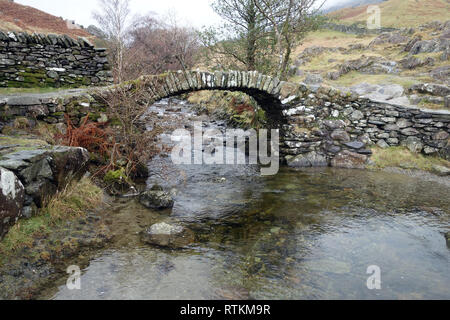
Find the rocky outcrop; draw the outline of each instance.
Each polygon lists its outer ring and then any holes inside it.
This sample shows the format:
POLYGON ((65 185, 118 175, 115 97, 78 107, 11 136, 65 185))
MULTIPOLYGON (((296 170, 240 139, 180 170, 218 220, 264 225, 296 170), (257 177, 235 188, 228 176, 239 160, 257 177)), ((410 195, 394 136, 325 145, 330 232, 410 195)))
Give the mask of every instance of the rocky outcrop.
POLYGON ((52 35, 5 32, 0 32, 0 87, 23 87, 27 88, 38 87, 77 87, 91 85, 107 85, 112 83, 112 76, 105 49, 94 48, 87 40, 80 38, 76 40, 64 35, 52 35))
POLYGON ((185 247, 194 241, 195 237, 193 232, 185 227, 175 224, 162 222, 164 223, 158 223, 153 225, 141 233, 141 237, 142 241, 148 244, 163 247, 167 247, 173 249, 177 249, 185 247))
POLYGON ((416 92, 426 94, 430 94, 436 96, 445 97, 449 95, 450 95, 450 87, 440 84, 427 83, 423 84, 417 84, 410 87, 409 91, 414 92, 416 92))
POLYGON ((389 61, 381 57, 371 56, 367 57, 363 55, 359 58, 354 60, 349 60, 338 66, 338 71, 331 71, 327 73, 327 78, 331 80, 335 80, 344 75, 352 71, 358 71, 363 73, 372 74, 384 74, 395 73, 399 72, 396 61, 389 61))
POLYGON ((329 29, 349 34, 376 34, 390 32, 398 30, 394 28, 385 28, 373 29, 369 29, 363 26, 357 24, 347 25, 332 23, 326 23, 324 24, 323 24, 322 28, 329 29))
POLYGON ((0 241, 5 236, 11 226, 15 224, 22 215, 22 212, 25 194, 25 190, 23 185, 13 172, 0 167, 0 241))
POLYGON ((23 150, 3 155, 0 159, 0 167, 11 171, 20 181, 24 189, 24 195, 21 206, 23 206, 22 215, 25 217, 30 217, 36 212, 37 208, 41 208, 49 198, 68 183, 72 179, 79 178, 86 172, 89 155, 86 149, 60 146, 29 150, 23 150))
POLYGON ((426 40, 418 41, 413 45, 409 51, 410 54, 413 55, 424 53, 438 52, 447 50, 450 46, 450 40, 446 39, 433 39, 431 40, 426 40))

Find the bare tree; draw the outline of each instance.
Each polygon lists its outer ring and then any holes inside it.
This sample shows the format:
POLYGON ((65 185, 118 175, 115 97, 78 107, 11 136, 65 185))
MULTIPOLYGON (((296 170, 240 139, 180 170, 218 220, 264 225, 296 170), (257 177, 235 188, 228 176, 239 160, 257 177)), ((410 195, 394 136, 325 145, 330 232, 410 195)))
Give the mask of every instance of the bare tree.
POLYGON ((129 33, 130 42, 127 47, 125 63, 126 69, 126 77, 130 79, 146 74, 156 74, 170 70, 177 70, 181 69, 186 70, 191 69, 195 63, 196 53, 200 46, 196 32, 192 29, 187 27, 179 26, 175 16, 166 17, 163 22, 152 15, 148 15, 135 20, 129 33))
POLYGON ((167 22, 162 25, 168 31, 166 32, 167 36, 166 40, 173 51, 173 55, 180 65, 183 70, 186 71, 194 66, 194 59, 197 52, 200 46, 199 40, 195 31, 193 28, 183 27, 178 24, 178 19, 175 13, 169 13, 167 16, 167 22))
POLYGON ((234 69, 234 68, 250 70, 262 69, 264 64, 264 60, 270 53, 270 45, 265 41, 267 36, 266 31, 268 24, 266 20, 258 11, 253 0, 215 0, 212 4, 212 8, 217 14, 223 18, 225 22, 222 26, 203 30, 201 34, 202 43, 209 49, 205 52, 207 61, 217 60, 217 64, 234 69))
POLYGON ((114 62, 114 68, 116 80, 120 83, 123 79, 123 66, 126 35, 128 26, 128 21, 130 13, 129 4, 130 0, 98 0, 100 8, 100 12, 94 12, 93 16, 98 23, 103 33, 105 33, 110 44, 110 49, 114 62))
POLYGON ((278 63, 276 76, 282 79, 286 78, 290 58, 293 47, 304 37, 306 33, 317 28, 318 24, 320 20, 317 14, 325 2, 325 0, 252 0, 255 6, 258 10, 271 25, 274 36, 278 58, 278 63))

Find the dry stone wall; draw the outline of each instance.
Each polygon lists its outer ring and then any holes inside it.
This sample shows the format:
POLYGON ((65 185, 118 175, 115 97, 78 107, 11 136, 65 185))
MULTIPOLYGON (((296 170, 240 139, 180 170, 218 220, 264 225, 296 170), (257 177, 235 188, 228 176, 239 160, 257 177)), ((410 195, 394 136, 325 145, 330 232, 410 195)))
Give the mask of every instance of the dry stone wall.
POLYGON ((73 39, 65 35, 54 35, 32 34, 0 31, 0 87, 19 87, 24 88, 47 87, 77 87, 94 85, 98 86, 111 84, 113 80, 107 57, 106 49, 96 48, 83 38, 73 39))
POLYGON ((282 151, 286 156, 287 163, 292 166, 304 167, 313 166, 363 167, 371 153, 369 146, 377 145, 382 148, 393 146, 405 146, 413 152, 440 156, 450 160, 450 112, 443 110, 424 110, 360 98, 354 95, 344 93, 332 88, 320 87, 298 98, 293 105, 283 111, 287 123, 283 125, 284 133, 284 147, 282 151), (345 162, 350 158, 354 158, 349 163, 345 162))

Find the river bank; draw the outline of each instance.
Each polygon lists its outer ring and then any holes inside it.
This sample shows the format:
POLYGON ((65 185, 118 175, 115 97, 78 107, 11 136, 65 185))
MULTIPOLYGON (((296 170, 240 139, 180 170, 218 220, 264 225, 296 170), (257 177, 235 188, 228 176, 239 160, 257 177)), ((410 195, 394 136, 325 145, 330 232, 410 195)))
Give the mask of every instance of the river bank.
POLYGON ((102 190, 93 185, 89 178, 84 178, 79 182, 74 182, 63 191, 55 196, 37 215, 21 221, 12 228, 0 244, 0 299, 33 299, 51 281, 60 277, 65 274, 70 262, 76 259, 78 265, 87 265, 91 253, 106 246, 112 239, 108 226, 108 216, 109 200, 102 190))

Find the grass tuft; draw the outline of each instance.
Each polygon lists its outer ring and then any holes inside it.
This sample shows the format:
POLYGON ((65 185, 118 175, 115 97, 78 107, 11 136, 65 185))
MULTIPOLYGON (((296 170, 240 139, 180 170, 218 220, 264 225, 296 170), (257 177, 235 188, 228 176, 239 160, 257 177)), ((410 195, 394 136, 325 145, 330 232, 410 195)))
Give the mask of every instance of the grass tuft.
POLYGON ((26 247, 32 247, 34 240, 38 237, 44 237, 50 233, 53 227, 61 224, 68 220, 84 216, 87 212, 96 208, 103 202, 103 191, 98 187, 88 178, 84 178, 79 181, 71 183, 49 200, 46 206, 41 210, 39 215, 28 219, 19 220, 19 222, 11 228, 6 236, 0 243, 0 264, 3 257, 10 253, 26 247))
POLYGON ((450 168, 450 161, 441 158, 414 153, 403 147, 392 147, 384 149, 376 147, 372 148, 373 155, 371 159, 374 163, 373 168, 399 167, 405 169, 417 169, 427 171, 433 171, 433 166, 436 165, 442 166, 450 168))

